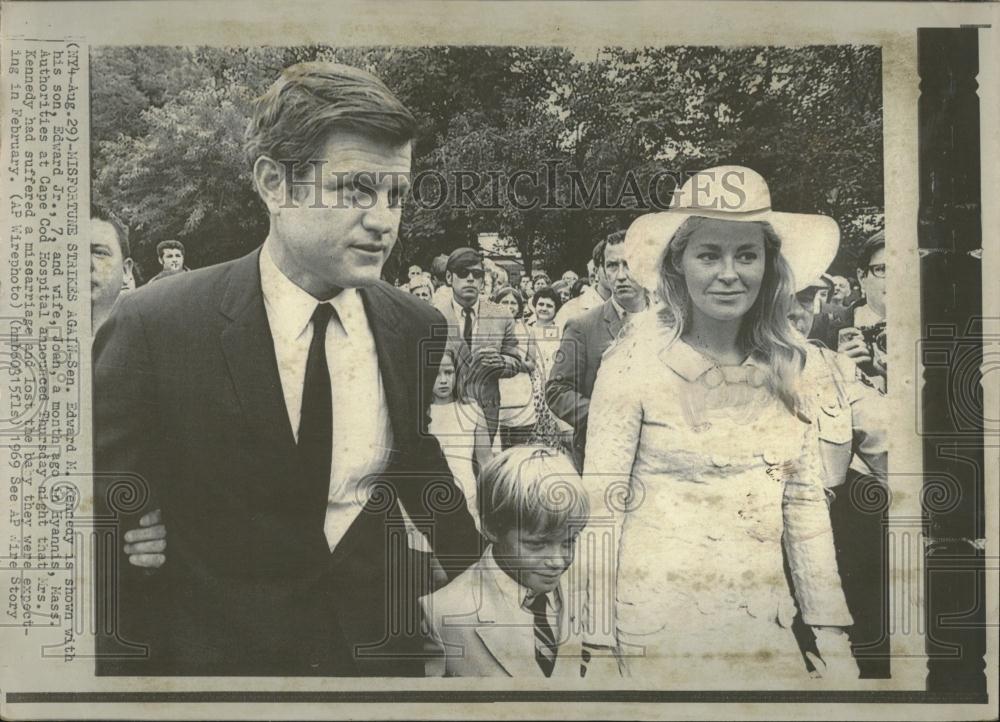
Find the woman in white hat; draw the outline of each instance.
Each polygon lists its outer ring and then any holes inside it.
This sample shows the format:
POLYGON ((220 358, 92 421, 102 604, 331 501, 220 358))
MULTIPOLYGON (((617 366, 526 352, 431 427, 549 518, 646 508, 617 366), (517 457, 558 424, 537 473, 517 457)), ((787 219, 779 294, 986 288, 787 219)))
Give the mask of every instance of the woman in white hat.
POLYGON ((789 688, 819 676, 838 683, 858 675, 843 628, 852 623, 838 574, 810 395, 799 385, 808 359, 803 339, 793 331, 788 316, 796 277, 808 282, 829 266, 840 240, 836 222, 824 216, 774 213, 765 181, 749 168, 728 166, 702 171, 683 186, 670 211, 638 218, 625 241, 632 276, 659 296, 659 311, 612 348, 604 358, 591 401, 584 477, 594 496, 589 532, 598 534, 611 567, 598 564, 587 585, 594 626, 591 642, 614 647, 628 676, 653 679, 659 687, 789 688), (790 628, 797 605, 816 633, 819 656, 809 654, 810 672, 790 628), (783 569, 782 540, 787 548, 794 598, 783 569))

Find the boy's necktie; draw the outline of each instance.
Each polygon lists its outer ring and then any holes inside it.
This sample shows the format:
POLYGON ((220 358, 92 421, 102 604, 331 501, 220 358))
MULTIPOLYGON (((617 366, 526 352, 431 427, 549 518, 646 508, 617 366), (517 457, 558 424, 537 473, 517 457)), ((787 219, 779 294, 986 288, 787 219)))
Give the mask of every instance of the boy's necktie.
POLYGON ((547 615, 547 609, 548 599, 547 594, 543 593, 534 597, 527 606, 533 615, 534 623, 535 658, 544 675, 549 678, 553 671, 558 650, 556 639, 547 615))

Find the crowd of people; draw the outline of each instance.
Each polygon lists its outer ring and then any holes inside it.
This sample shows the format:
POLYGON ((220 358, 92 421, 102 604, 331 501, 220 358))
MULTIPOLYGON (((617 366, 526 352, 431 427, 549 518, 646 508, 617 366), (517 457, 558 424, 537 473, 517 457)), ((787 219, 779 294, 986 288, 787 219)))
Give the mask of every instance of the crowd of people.
POLYGON ((259 101, 248 130, 248 160, 272 223, 262 248, 230 263, 185 273, 183 245, 171 240, 157 249, 166 280, 134 291, 126 225, 103 209, 91 209, 97 471, 108 470, 98 501, 118 473, 137 473, 151 488, 147 503, 124 518, 121 632, 149 645, 144 667, 98 659, 108 673, 629 676, 685 685, 796 685, 811 676, 839 682, 887 673, 877 519, 851 502, 859 484, 886 484, 886 262, 884 234, 869 237, 856 261, 856 284, 827 272, 839 249, 840 231, 832 218, 772 211, 766 180, 749 167, 713 167, 681 188, 670 211, 648 215, 596 242, 584 277, 569 269, 558 278, 538 269, 515 278, 476 249, 463 246, 410 269, 396 287, 379 279, 398 232, 399 208, 381 186, 371 208, 315 209, 307 196, 283 206, 285 178, 271 158, 308 124, 321 143, 300 149, 356 172, 409 170, 413 117, 377 78, 356 69, 323 63, 292 66, 259 101), (739 177, 744 205, 718 203, 739 177), (402 523, 404 548, 390 548, 402 523))

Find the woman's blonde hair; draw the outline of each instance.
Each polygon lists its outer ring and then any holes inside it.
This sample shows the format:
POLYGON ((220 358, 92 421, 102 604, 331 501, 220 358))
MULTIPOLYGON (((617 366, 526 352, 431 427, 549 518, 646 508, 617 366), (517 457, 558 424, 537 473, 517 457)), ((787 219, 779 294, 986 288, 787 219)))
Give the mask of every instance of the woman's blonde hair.
MULTIPOLYGON (((743 223, 759 227, 764 234, 765 257, 765 272, 757 298, 743 320, 737 341, 742 351, 766 363, 768 368, 766 385, 792 413, 801 413, 802 400, 798 392, 798 380, 806 358, 806 349, 795 333, 788 319, 794 291, 794 284, 791 270, 781 253, 781 240, 770 224, 764 221, 721 221, 728 223, 743 223)), ((690 216, 677 230, 668 243, 660 261, 658 291, 662 305, 658 313, 660 326, 669 334, 671 343, 681 337, 690 326, 692 318, 692 303, 681 268, 681 259, 692 234, 710 218, 690 216)))
POLYGON ((549 536, 585 526, 590 513, 589 501, 572 461, 566 453, 558 449, 537 445, 521 445, 509 449, 494 457, 483 469, 477 482, 477 499, 482 530, 489 539, 495 540, 513 528, 525 533, 549 536))

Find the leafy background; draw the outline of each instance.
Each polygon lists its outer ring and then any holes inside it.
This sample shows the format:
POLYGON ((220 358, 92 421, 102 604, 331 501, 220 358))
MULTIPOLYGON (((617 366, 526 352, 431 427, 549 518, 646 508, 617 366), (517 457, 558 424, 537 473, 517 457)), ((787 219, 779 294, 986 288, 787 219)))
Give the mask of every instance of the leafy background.
MULTIPOLYGON (((158 241, 174 237, 185 242, 188 266, 198 267, 234 258, 256 247, 267 234, 267 216, 253 189, 241 146, 250 103, 291 63, 317 59, 335 60, 370 69, 390 86, 419 119, 412 170, 513 172, 519 169, 535 170, 546 160, 578 173, 588 184, 604 173, 614 199, 628 173, 644 181, 657 172, 682 173, 722 164, 748 165, 767 177, 775 209, 824 213, 838 220, 844 238, 832 271, 848 272, 853 254, 866 236, 881 226, 883 214, 881 55, 875 46, 681 47, 632 49, 608 48, 584 58, 565 48, 516 47, 228 48, 117 47, 94 50, 91 62, 93 199, 117 212, 132 228, 133 254, 147 277, 159 270, 154 249, 158 241)), ((568 267, 583 270, 593 244, 609 232, 626 227, 642 209, 520 209, 502 195, 499 209, 460 208, 451 203, 432 210, 410 202, 404 209, 399 243, 386 267, 386 278, 394 278, 412 262, 427 267, 433 255, 475 243, 479 232, 496 232, 516 245, 527 265, 559 274, 568 267)))

